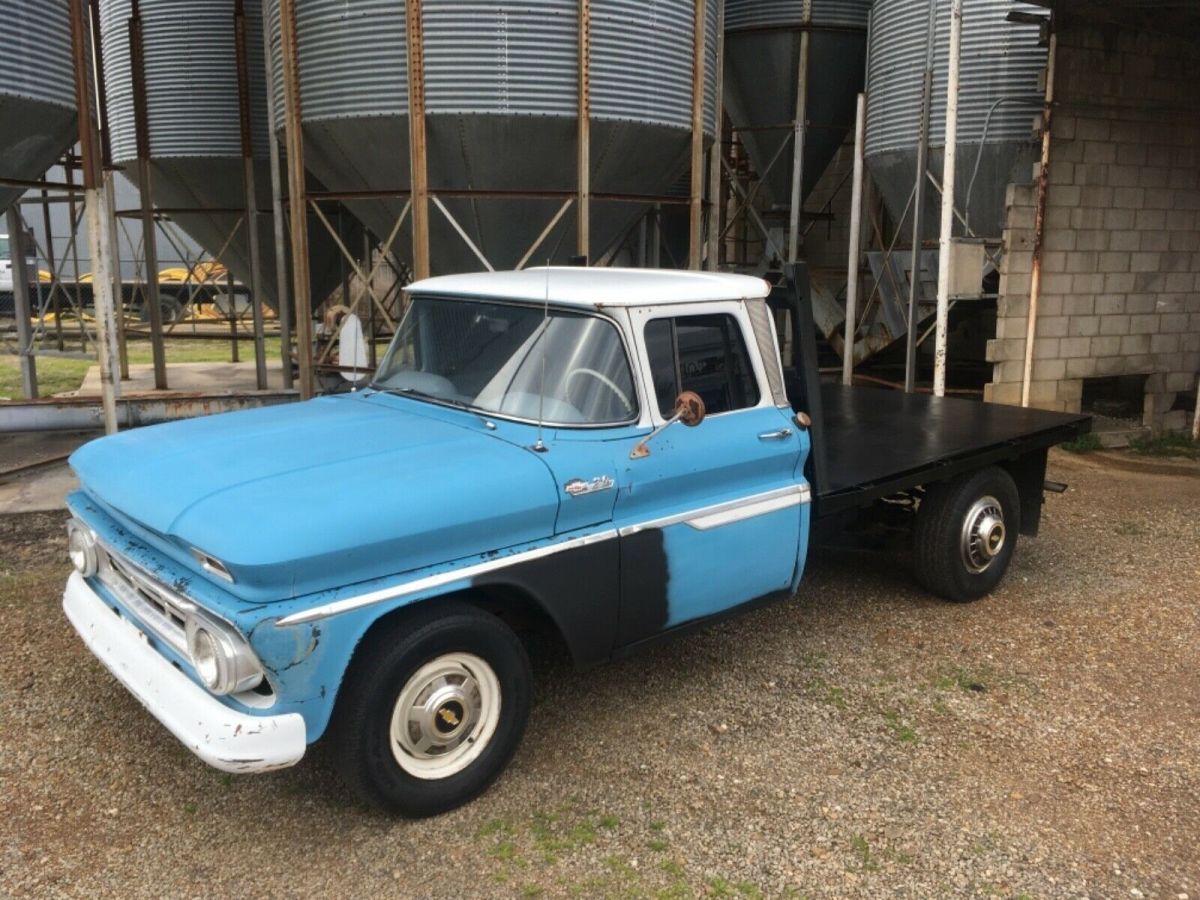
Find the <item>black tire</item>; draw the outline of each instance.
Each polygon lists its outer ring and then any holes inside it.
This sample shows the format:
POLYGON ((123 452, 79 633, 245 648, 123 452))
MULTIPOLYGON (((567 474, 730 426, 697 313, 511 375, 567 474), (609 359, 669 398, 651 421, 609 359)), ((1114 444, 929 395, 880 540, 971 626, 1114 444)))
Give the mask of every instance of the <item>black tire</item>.
MULTIPOLYGON (((514 633, 500 620, 465 603, 432 601, 427 608, 418 610, 370 633, 356 652, 339 695, 332 725, 331 742, 337 767, 346 784, 364 801, 388 813, 415 818, 439 814, 468 802, 487 789, 507 765, 520 743, 530 710, 531 672, 525 649, 514 633), (460 743, 464 747, 480 737, 487 741, 481 752, 460 771, 444 776, 417 776, 400 765, 397 756, 406 752, 391 736, 392 717, 404 689, 429 662, 445 658, 446 654, 469 654, 487 663, 499 684, 499 718, 489 739, 483 726, 470 725, 460 743)), ((461 704, 450 715, 463 714, 461 704)))
POLYGON ((1006 572, 1015 548, 1020 527, 1020 508, 1018 491, 1012 477, 1003 469, 993 466, 928 486, 918 508, 914 536, 915 578, 931 593, 953 602, 970 602, 987 595, 998 585, 1006 572), (987 497, 997 501, 1002 517, 999 545, 995 544, 994 514, 977 506, 987 497), (982 525, 992 541, 988 542, 978 528, 971 528, 968 519, 982 525), (968 534, 976 538, 971 550, 963 547, 968 534))

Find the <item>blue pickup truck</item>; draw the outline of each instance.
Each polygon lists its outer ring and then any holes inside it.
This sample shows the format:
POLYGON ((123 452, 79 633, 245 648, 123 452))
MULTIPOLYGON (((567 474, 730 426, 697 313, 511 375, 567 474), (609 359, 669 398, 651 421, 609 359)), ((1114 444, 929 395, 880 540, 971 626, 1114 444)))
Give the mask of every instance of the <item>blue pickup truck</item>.
POLYGON ((761 279, 736 275, 636 270, 556 268, 436 277, 410 286, 406 316, 368 389, 304 402, 129 431, 84 445, 70 460, 82 485, 69 499, 71 573, 64 595, 64 611, 88 647, 172 733, 203 760, 229 772, 265 771, 293 765, 324 736, 345 780, 361 798, 409 817, 434 814, 470 800, 496 779, 518 747, 531 706, 527 635, 543 630, 562 639, 578 667, 593 666, 736 610, 794 595, 816 536, 856 533, 880 517, 908 522, 917 580, 953 602, 981 598, 1002 579, 1019 534, 1037 533, 1048 448, 1087 429, 1086 418, 871 389, 821 386, 804 280, 795 273, 775 291, 761 279))

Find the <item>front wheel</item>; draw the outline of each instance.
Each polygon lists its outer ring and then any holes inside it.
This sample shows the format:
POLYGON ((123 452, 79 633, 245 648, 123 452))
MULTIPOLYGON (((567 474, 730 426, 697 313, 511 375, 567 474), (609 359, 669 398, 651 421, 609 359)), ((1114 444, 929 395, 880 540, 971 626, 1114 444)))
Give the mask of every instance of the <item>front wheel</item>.
POLYGON ((369 635, 358 650, 339 696, 333 731, 335 759, 343 778, 361 799, 387 812, 412 817, 435 815, 461 805, 484 791, 506 766, 518 746, 529 715, 531 678, 528 659, 518 637, 496 617, 462 603, 439 603, 369 635))
POLYGON ((929 591, 950 601, 966 602, 978 599, 991 592, 1003 577, 1011 560, 1020 526, 1019 496, 1014 480, 1005 470, 993 466, 928 486, 918 509, 914 537, 915 573, 918 581, 929 591))

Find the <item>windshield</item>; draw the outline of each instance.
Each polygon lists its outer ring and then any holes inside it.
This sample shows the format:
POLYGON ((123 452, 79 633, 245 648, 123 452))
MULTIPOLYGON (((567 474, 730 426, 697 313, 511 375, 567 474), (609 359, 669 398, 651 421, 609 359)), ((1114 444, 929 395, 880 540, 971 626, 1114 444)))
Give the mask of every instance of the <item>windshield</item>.
POLYGON ((404 393, 503 416, 560 425, 613 425, 636 419, 637 400, 627 356, 615 325, 604 318, 530 306, 493 302, 418 296, 414 297, 372 385, 378 389, 404 393))

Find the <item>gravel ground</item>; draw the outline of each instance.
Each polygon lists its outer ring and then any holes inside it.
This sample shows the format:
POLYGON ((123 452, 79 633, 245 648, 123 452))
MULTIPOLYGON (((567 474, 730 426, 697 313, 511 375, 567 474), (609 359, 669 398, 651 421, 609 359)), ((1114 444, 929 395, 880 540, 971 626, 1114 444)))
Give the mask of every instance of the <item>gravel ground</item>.
POLYGON ((58 610, 65 556, 59 515, 0 518, 0 893, 50 895, 637 896, 975 896, 1200 898, 1200 679, 1197 675, 1200 520, 1200 464, 1147 464, 1097 455, 1077 458, 1055 453, 1048 477, 1071 482, 1068 494, 1049 497, 1041 539, 1022 542, 1008 580, 991 599, 961 607, 923 597, 905 571, 865 555, 822 555, 797 598, 598 671, 576 675, 558 658, 536 662, 540 684, 528 734, 512 768, 487 795, 465 808, 422 823, 387 820, 348 801, 319 746, 292 771, 235 778, 205 767, 177 745, 86 652, 58 610))

